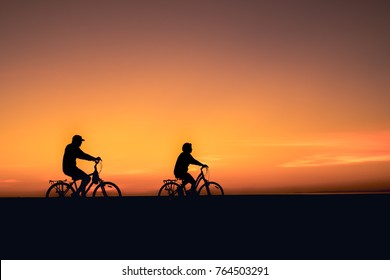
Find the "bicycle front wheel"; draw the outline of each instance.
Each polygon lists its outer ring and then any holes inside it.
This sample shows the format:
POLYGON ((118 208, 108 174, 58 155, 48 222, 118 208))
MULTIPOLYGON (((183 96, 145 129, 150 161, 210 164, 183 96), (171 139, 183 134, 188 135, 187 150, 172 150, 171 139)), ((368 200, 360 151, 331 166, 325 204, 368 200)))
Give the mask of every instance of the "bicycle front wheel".
POLYGON ((158 193, 158 197, 159 196, 173 197, 178 196, 178 190, 180 189, 180 185, 178 183, 172 182, 167 182, 161 187, 158 193))
POLYGON ((115 184, 111 182, 103 182, 105 183, 100 183, 94 190, 92 196, 95 197, 121 197, 122 195, 120 190, 118 186, 115 184))
POLYGON ((218 183, 214 182, 209 182, 204 184, 199 188, 198 193, 200 195, 207 195, 211 196, 220 195, 224 195, 224 192, 222 188, 218 183))
POLYGON ((71 196, 75 191, 71 185, 67 183, 63 182, 58 182, 49 187, 49 188, 46 193, 46 198, 58 197, 62 198, 67 197, 71 197, 71 196))

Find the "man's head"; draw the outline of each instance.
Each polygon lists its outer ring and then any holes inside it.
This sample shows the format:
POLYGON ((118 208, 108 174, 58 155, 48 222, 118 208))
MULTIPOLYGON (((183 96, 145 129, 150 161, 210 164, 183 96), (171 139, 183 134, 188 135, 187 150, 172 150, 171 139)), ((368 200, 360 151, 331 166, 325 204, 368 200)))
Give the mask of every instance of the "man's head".
POLYGON ((182 150, 183 152, 187 153, 191 153, 192 151, 192 144, 190 143, 185 143, 184 145, 183 143, 182 150))
POLYGON ((72 139, 72 144, 74 144, 78 146, 81 146, 82 142, 85 141, 80 135, 74 135, 72 139))

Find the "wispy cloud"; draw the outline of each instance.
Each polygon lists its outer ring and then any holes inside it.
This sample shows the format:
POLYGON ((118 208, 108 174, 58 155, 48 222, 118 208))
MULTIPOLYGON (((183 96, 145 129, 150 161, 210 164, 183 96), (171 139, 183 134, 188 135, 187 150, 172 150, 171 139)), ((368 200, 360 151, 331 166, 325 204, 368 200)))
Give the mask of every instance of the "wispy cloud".
MULTIPOLYGON (((130 169, 132 170, 127 170, 121 171, 117 173, 114 174, 117 175, 134 175, 147 173, 149 172, 148 170, 140 169, 130 169)), ((115 173, 113 173, 111 173, 113 174, 115 173)))
POLYGON ((290 142, 280 143, 282 142, 276 143, 252 143, 252 146, 267 147, 333 147, 339 145, 339 143, 328 141, 329 142, 320 141, 316 142, 312 141, 314 142, 290 142))
POLYGON ((268 147, 294 147, 298 148, 302 147, 335 148, 358 149, 385 150, 390 151, 390 131, 376 131, 372 132, 339 133, 320 135, 315 135, 308 137, 310 139, 298 139, 290 140, 290 139, 267 142, 268 141, 256 141, 249 143, 245 143, 249 146, 268 147))
POLYGON ((6 184, 11 183, 17 183, 22 182, 20 180, 12 179, 2 179, 1 181, 0 179, 0 183, 8 183, 6 184))
POLYGON ((294 159, 280 165, 287 168, 298 167, 323 166, 337 165, 358 164, 373 162, 383 162, 390 161, 390 131, 375 131, 371 132, 349 132, 312 136, 308 138, 299 140, 300 139, 289 140, 271 143, 256 143, 255 146, 288 148, 297 149, 301 149, 305 155, 300 158, 294 159), (313 155, 307 155, 307 151, 312 151, 313 155))
POLYGON ((390 155, 338 155, 320 154, 309 156, 282 164, 281 167, 291 168, 298 167, 326 166, 337 165, 357 164, 362 163, 379 162, 383 162, 390 161, 390 155))
POLYGON ((212 162, 219 161, 223 159, 223 157, 216 155, 210 155, 212 156, 203 157, 199 157, 199 160, 206 162, 212 162))

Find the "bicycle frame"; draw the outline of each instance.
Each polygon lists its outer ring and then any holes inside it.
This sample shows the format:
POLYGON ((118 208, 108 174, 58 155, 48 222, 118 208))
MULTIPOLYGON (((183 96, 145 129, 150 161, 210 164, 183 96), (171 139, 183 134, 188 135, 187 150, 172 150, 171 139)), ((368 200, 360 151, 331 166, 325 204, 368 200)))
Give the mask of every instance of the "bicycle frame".
MULTIPOLYGON (((203 169, 207 167, 201 167, 200 170, 200 172, 195 182, 195 187, 197 190, 200 185, 202 181, 206 184, 209 182, 205 177, 203 170, 203 169)), ((184 183, 182 179, 182 181, 181 186, 186 193, 190 190, 187 190, 185 187, 186 184, 187 186, 188 182, 186 182, 185 186, 183 183, 184 183)))
MULTIPOLYGON (((92 181, 85 189, 85 194, 87 194, 90 190, 94 184, 92 181)), ((75 180, 71 182, 71 185, 74 186, 75 191, 77 191, 79 189, 79 185, 78 187, 76 181, 78 180, 75 180)), ((88 176, 90 176, 93 174, 88 174, 88 176)))
MULTIPOLYGON (((90 191, 93 185, 98 185, 102 183, 103 181, 104 180, 100 179, 99 172, 97 172, 97 166, 98 162, 96 162, 94 166, 94 172, 93 172, 87 175, 92 178, 93 178, 94 175, 97 176, 97 182, 99 182, 95 184, 93 179, 92 179, 90 184, 85 188, 85 195, 90 191)), ((76 183, 77 180, 73 180, 71 183, 71 185, 75 187, 75 191, 77 191, 79 188, 76 183)))
POLYGON ((200 173, 197 178, 196 181, 195 185, 196 187, 197 188, 198 188, 202 180, 203 180, 206 185, 208 182, 208 181, 205 177, 203 170, 206 167, 202 167, 201 166, 200 173))

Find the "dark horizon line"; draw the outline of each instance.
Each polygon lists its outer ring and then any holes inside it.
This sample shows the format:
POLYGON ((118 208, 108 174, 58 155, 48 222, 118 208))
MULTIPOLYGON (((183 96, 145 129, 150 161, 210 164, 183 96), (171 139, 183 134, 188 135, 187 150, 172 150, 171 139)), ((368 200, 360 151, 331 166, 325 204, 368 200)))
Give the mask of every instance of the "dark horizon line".
MULTIPOLYGON (((248 196, 246 197, 265 196, 312 196, 341 195, 345 196, 350 195, 390 195, 390 191, 348 191, 350 192, 344 191, 336 192, 328 191, 330 192, 324 191, 326 192, 300 192, 292 193, 284 192, 276 193, 278 192, 272 193, 243 193, 239 194, 239 193, 226 194, 223 196, 214 196, 217 197, 241 197, 248 196)), ((27 199, 31 198, 36 199, 51 199, 44 196, 45 195, 39 196, 23 196, 17 195, 19 196, 0 196, 0 200, 3 199, 27 199)), ((115 199, 126 198, 133 198, 140 197, 150 198, 154 197, 159 198, 156 193, 155 195, 151 194, 145 194, 141 195, 124 195, 121 197, 110 197, 115 199)), ((86 199, 93 199, 95 198, 90 196, 86 199)), ((102 199, 108 199, 103 197, 102 197, 102 199)), ((59 199, 58 197, 53 199, 59 199)), ((201 196, 204 197, 209 197, 207 196, 201 196)), ((71 198, 68 199, 71 200, 71 198)))

